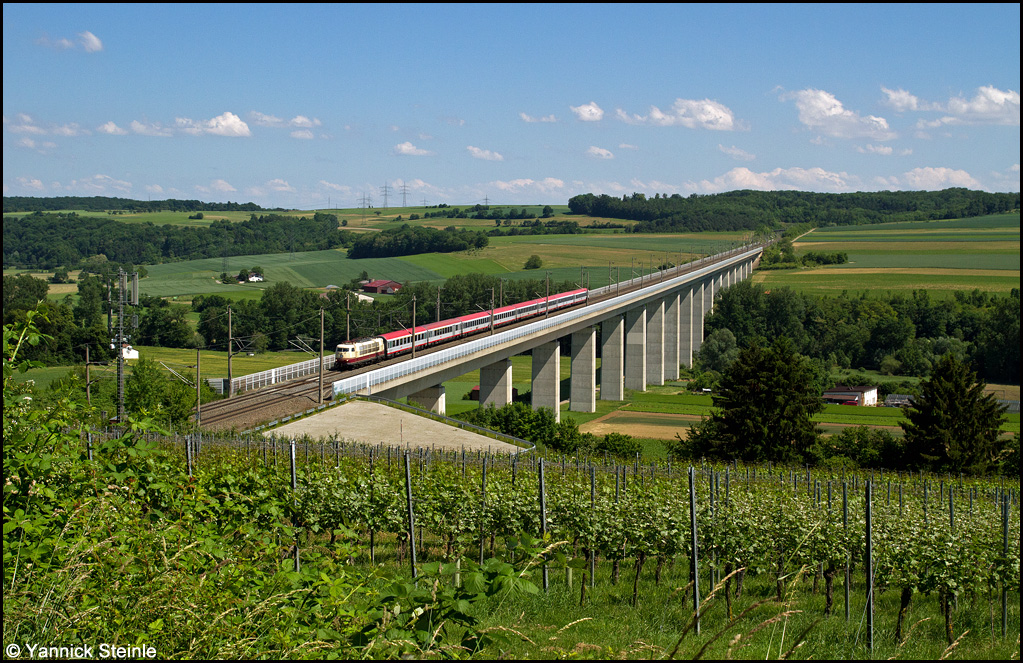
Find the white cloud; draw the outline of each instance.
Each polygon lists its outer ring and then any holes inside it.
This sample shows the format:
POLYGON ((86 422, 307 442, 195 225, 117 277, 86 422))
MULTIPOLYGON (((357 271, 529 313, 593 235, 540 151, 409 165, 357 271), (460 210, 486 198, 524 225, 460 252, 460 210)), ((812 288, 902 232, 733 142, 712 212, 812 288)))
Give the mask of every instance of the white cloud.
POLYGON ((203 193, 232 193, 238 190, 224 179, 214 179, 208 186, 198 185, 194 186, 196 190, 203 193))
POLYGON ((489 185, 507 193, 513 194, 520 193, 537 193, 548 194, 556 192, 564 188, 564 181, 556 178, 549 177, 539 181, 527 178, 523 178, 506 181, 498 181, 490 182, 489 185))
POLYGON ((647 116, 626 113, 622 108, 616 111, 617 117, 622 121, 630 124, 662 126, 682 126, 688 128, 699 128, 711 130, 733 131, 744 127, 735 120, 733 112, 726 106, 710 99, 694 100, 677 98, 667 113, 652 105, 647 116))
POLYGON ((395 155, 406 156, 428 156, 433 154, 432 152, 417 147, 410 142, 406 141, 393 147, 393 152, 395 155))
POLYGON ((889 156, 894 153, 894 149, 889 146, 868 144, 863 146, 857 146, 857 151, 864 154, 876 154, 885 156, 889 156))
POLYGON ((294 127, 307 128, 311 128, 321 126, 321 121, 316 118, 310 118, 300 115, 299 115, 290 120, 290 125, 294 127))
POLYGON ((130 123, 131 131, 136 134, 150 136, 167 137, 173 135, 172 130, 164 127, 159 123, 145 123, 135 120, 130 123))
POLYGON ((639 150, 638 146, 632 144, 624 143, 620 143, 618 146, 619 149, 634 150, 639 150))
POLYGON ((77 34, 78 41, 76 42, 68 38, 61 38, 53 39, 45 35, 36 40, 35 44, 48 48, 59 50, 70 50, 80 48, 88 53, 93 53, 103 51, 103 45, 101 40, 88 30, 77 34))
POLYGON ((305 129, 293 131, 289 134, 293 138, 305 140, 310 140, 314 138, 314 135, 312 131, 305 129))
POLYGON ((727 148, 719 143, 718 150, 736 160, 743 161, 751 161, 755 159, 755 155, 747 152, 735 146, 727 147, 727 148))
POLYGON ((712 180, 703 180, 698 183, 689 183, 688 188, 705 193, 712 193, 742 189, 752 189, 769 191, 780 190, 794 190, 836 192, 857 190, 859 183, 858 179, 844 172, 838 173, 827 171, 818 167, 806 169, 801 168, 775 169, 765 172, 756 172, 744 167, 737 167, 712 180))
POLYGON ((551 114, 546 116, 538 117, 534 117, 520 111, 519 116, 524 122, 531 123, 553 123, 557 121, 555 115, 551 114))
POLYGON ((128 135, 128 130, 122 128, 112 121, 110 121, 97 128, 98 132, 110 135, 128 135))
POLYGON ((963 187, 971 189, 979 189, 983 188, 978 181, 965 171, 942 167, 935 168, 931 167, 922 167, 906 172, 903 176, 903 181, 911 188, 922 190, 938 190, 951 187, 963 187))
POLYGON ((894 90, 882 87, 883 92, 887 98, 884 103, 898 112, 917 111, 925 108, 928 105, 921 102, 918 97, 902 89, 894 90))
POLYGON ((251 136, 251 132, 247 124, 236 115, 230 112, 226 112, 209 120, 201 120, 195 121, 188 118, 176 118, 175 123, 178 128, 185 133, 193 135, 209 134, 230 137, 246 137, 251 136))
POLYGON ((23 188, 41 191, 45 189, 45 187, 41 180, 34 178, 17 177, 17 181, 23 188))
POLYGON ((491 161, 503 161, 504 157, 499 153, 473 146, 467 146, 467 150, 473 158, 491 161))
POLYGON ((106 175, 98 174, 91 177, 79 180, 73 180, 66 188, 72 191, 85 192, 97 195, 101 195, 112 192, 127 193, 133 188, 130 182, 115 179, 106 175))
POLYGON ((982 86, 970 100, 961 96, 950 99, 947 104, 934 104, 933 108, 947 114, 943 117, 932 121, 921 120, 917 125, 922 128, 932 128, 944 125, 989 125, 1020 126, 1020 93, 1012 90, 1000 90, 991 86, 982 86))
POLYGON ((85 51, 89 53, 99 52, 103 50, 103 44, 94 34, 88 31, 79 33, 79 42, 85 51))
POLYGON ((603 118, 604 112, 596 103, 591 101, 589 104, 585 104, 575 107, 569 107, 579 120, 588 122, 599 121, 603 118))
POLYGON ((822 90, 806 89, 783 95, 782 100, 794 99, 798 112, 799 121, 809 128, 831 137, 847 139, 856 138, 867 138, 881 141, 894 139, 897 135, 890 130, 888 123, 884 118, 876 116, 863 116, 856 112, 845 109, 842 103, 832 94, 822 90))
POLYGON ((591 158, 608 159, 613 159, 614 157, 613 153, 606 149, 594 146, 590 146, 585 153, 591 158))
POLYGON ((252 122, 258 126, 273 127, 280 127, 285 126, 285 121, 281 118, 272 115, 266 114, 256 111, 251 111, 248 115, 252 122))
POLYGON ((47 133, 45 129, 37 125, 31 116, 22 113, 17 115, 17 123, 9 123, 5 117, 3 122, 8 125, 8 130, 13 133, 25 134, 44 135, 47 133))

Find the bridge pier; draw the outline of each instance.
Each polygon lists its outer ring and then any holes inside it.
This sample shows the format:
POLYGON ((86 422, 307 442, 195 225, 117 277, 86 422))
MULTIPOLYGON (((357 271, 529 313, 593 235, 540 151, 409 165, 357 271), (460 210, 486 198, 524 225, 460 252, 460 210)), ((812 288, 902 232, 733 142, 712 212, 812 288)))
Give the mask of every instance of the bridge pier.
POLYGON ((485 407, 491 404, 499 408, 511 403, 513 398, 512 365, 511 359, 507 358, 484 367, 480 371, 480 392, 479 397, 480 407, 485 407))
POLYGON ((632 390, 645 391, 647 383, 646 330, 646 307, 639 307, 627 311, 625 315, 625 387, 632 390))
POLYGON ((688 367, 692 367, 694 326, 694 290, 693 286, 689 286, 680 294, 679 311, 679 363, 688 367))
POLYGON ((691 354, 694 358, 698 353, 702 345, 703 337, 703 325, 705 305, 705 292, 709 285, 702 281, 693 285, 692 296, 692 321, 691 354))
POLYGON ((552 408, 556 421, 560 421, 560 345, 558 341, 554 341, 537 346, 532 349, 532 398, 531 402, 533 409, 539 409, 543 407, 552 408))
POLYGON ((571 353, 570 410, 578 412, 596 412, 596 327, 590 327, 573 333, 571 337, 571 353))
POLYGON ((647 305, 646 310, 647 327, 646 332, 646 380, 647 384, 659 386, 664 384, 664 362, 665 358, 664 347, 665 342, 664 317, 664 300, 658 300, 647 305))
POLYGON ((415 402, 424 408, 441 415, 446 415, 446 391, 443 385, 436 386, 427 388, 415 393, 409 394, 408 399, 409 403, 415 402))
POLYGON ((679 293, 675 292, 667 297, 664 301, 664 356, 663 360, 664 372, 664 380, 675 380, 679 379, 680 321, 680 300, 679 293))
POLYGON ((620 314, 601 322, 601 379, 600 396, 601 400, 610 400, 619 401, 624 399, 624 319, 620 314))

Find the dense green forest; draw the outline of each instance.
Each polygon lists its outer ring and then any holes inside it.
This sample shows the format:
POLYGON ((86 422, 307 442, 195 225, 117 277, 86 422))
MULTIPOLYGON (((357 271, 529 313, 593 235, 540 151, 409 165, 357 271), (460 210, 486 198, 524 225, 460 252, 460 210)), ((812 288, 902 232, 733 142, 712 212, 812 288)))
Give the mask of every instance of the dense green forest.
POLYGON ((446 253, 485 248, 489 241, 486 233, 480 231, 458 230, 452 227, 442 230, 404 225, 400 228, 386 230, 380 233, 365 234, 355 237, 347 256, 353 259, 391 257, 435 252, 446 253))
POLYGON ((93 212, 107 212, 111 213, 122 212, 157 212, 164 211, 187 212, 214 212, 237 211, 258 212, 264 209, 254 203, 213 203, 196 200, 180 200, 172 199, 156 201, 142 201, 112 197, 31 197, 17 196, 11 197, 3 196, 3 213, 10 213, 67 210, 79 210, 93 212))
POLYGON ((672 196, 655 194, 652 199, 638 192, 621 198, 605 195, 583 194, 569 199, 569 208, 573 213, 638 221, 632 232, 677 232, 754 230, 764 227, 772 228, 780 224, 810 224, 816 227, 831 225, 851 225, 901 221, 915 221, 971 217, 1010 211, 1019 208, 1020 193, 990 193, 954 188, 935 192, 863 192, 843 194, 830 194, 794 191, 735 191, 711 195, 672 196))
POLYGON ((926 376, 941 357, 948 353, 972 365, 982 379, 993 382, 1018 384, 1020 375, 1020 293, 1016 288, 1005 298, 978 291, 955 293, 952 299, 932 300, 925 290, 908 294, 876 294, 869 296, 814 297, 785 288, 765 292, 762 286, 744 280, 721 292, 705 322, 705 339, 700 358, 706 368, 722 371, 735 350, 782 337, 790 339, 799 353, 814 359, 826 367, 861 368, 893 375, 926 376))
POLYGON ((245 221, 234 223, 224 220, 216 220, 208 227, 187 227, 146 223, 123 223, 112 217, 89 217, 71 213, 48 213, 37 212, 18 218, 5 218, 3 226, 4 266, 49 269, 61 266, 72 268, 97 255, 104 255, 108 261, 130 264, 153 264, 173 260, 331 249, 347 245, 351 240, 349 231, 340 231, 337 215, 316 212, 312 217, 291 217, 278 214, 252 215, 245 221))

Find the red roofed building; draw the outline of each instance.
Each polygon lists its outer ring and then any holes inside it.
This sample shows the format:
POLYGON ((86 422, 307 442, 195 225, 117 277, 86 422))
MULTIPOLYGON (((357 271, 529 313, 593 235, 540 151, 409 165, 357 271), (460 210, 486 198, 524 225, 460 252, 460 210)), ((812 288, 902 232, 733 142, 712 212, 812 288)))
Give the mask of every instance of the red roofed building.
POLYGON ((383 294, 394 294, 402 288, 402 284, 394 281, 386 280, 373 280, 362 286, 363 292, 383 294))

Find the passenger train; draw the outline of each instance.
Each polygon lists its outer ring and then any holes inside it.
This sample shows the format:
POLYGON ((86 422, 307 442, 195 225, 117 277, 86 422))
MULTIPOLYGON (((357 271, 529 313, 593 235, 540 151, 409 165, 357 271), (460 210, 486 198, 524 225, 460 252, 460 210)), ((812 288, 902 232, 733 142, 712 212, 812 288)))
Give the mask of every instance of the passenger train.
POLYGON ((417 350, 513 323, 587 302, 588 289, 577 289, 559 294, 419 326, 338 344, 335 356, 335 370, 344 370, 412 352, 413 344, 417 350))

